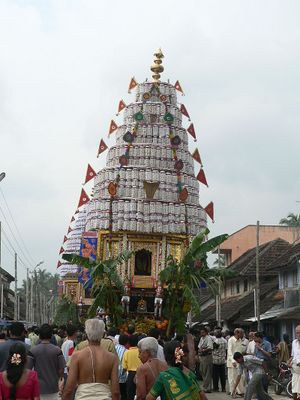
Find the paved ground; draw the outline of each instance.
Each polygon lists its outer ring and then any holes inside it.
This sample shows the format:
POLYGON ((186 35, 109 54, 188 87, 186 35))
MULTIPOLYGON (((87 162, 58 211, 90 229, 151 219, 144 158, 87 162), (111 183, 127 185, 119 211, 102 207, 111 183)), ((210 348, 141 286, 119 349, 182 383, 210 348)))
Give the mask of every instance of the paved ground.
MULTIPOLYGON (((231 400, 232 398, 232 397, 224 393, 218 392, 219 393, 215 392, 214 393, 208 394, 207 395, 208 400, 231 400)), ((270 394, 274 400, 289 400, 289 398, 288 396, 280 395, 275 395, 270 389, 270 394)), ((238 397, 236 398, 242 400, 242 398, 238 397)))

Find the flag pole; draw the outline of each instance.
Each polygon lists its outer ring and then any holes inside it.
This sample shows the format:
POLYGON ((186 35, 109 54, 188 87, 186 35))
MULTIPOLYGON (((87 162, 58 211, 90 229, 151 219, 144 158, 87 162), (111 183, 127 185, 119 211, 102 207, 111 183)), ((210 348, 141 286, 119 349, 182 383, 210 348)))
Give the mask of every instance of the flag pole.
POLYGON ((259 258, 259 229, 260 225, 259 221, 257 221, 256 240, 257 238, 256 249, 256 305, 257 325, 257 329, 259 332, 261 328, 260 317, 260 277, 259 258))

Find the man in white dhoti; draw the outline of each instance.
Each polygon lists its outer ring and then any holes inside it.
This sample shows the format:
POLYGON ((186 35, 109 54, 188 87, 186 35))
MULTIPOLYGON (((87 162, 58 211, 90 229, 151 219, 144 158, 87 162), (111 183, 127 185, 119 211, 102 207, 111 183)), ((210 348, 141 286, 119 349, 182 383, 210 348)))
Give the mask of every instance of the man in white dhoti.
POLYGON ((75 400, 119 400, 120 396, 119 388, 118 369, 118 359, 116 355, 104 349, 100 344, 102 338, 104 333, 105 326, 103 321, 98 319, 91 319, 86 321, 85 328, 88 339, 89 345, 82 350, 73 353, 67 383, 62 395, 62 400, 71 400, 73 392, 78 384, 75 400))
POLYGON ((291 357, 289 361, 289 365, 291 365, 292 369, 292 388, 293 400, 297 400, 298 393, 299 395, 300 393, 300 325, 298 325, 295 330, 296 335, 296 339, 292 341, 292 352, 291 357))
MULTIPOLYGON (((227 356, 227 360, 229 391, 232 395, 238 375, 238 363, 233 359, 233 355, 237 352, 244 354, 245 353, 245 349, 243 345, 242 339, 243 335, 243 330, 237 327, 234 331, 234 335, 230 337, 228 341, 227 356)), ((239 395, 243 395, 245 391, 244 380, 242 375, 238 385, 236 388, 236 393, 239 395)))

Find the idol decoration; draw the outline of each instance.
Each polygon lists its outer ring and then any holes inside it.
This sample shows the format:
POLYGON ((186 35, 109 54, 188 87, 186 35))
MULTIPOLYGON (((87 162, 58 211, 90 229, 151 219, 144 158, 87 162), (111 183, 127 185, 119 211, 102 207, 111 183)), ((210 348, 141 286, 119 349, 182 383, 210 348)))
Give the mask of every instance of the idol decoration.
POLYGON ((156 290, 154 302, 154 317, 157 318, 161 318, 162 313, 163 295, 163 289, 159 282, 156 290))
POLYGON ((123 314, 125 315, 129 315, 130 296, 130 290, 131 288, 128 279, 124 287, 124 294, 121 299, 121 302, 123 310, 123 314))

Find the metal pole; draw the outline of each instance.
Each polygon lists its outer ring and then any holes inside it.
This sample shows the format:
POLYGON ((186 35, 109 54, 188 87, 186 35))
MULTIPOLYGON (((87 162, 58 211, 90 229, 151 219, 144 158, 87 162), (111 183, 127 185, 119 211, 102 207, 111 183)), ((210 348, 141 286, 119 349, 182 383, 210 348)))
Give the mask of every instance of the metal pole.
POLYGON ((27 268, 26 285, 26 297, 25 301, 26 307, 26 313, 25 311, 26 316, 25 318, 27 323, 29 320, 29 268, 27 268))
POLYGON ((256 246, 256 304, 257 324, 257 329, 259 332, 261 328, 260 317, 260 278, 259 259, 259 221, 257 221, 257 232, 256 237, 257 241, 256 246))
POLYGON ((34 308, 33 304, 34 292, 34 278, 32 275, 31 282, 31 288, 30 299, 31 313, 30 317, 31 321, 32 324, 34 321, 34 308))
POLYGON ((1 300, 1 311, 0 316, 2 320, 3 316, 3 298, 4 300, 3 293, 3 285, 2 272, 1 268, 2 264, 2 230, 1 220, 0 222, 0 281, 1 297, 0 302, 1 300))
POLYGON ((1 288, 1 315, 0 313, 1 319, 3 318, 4 302, 4 286, 2 283, 1 288))
POLYGON ((18 317, 18 307, 17 284, 17 253, 15 253, 15 288, 14 305, 14 320, 17 321, 18 317))
MULTIPOLYGON (((216 317, 217 323, 220 328, 221 324, 221 285, 219 280, 218 285, 218 291, 216 297, 216 317)), ((220 252, 220 246, 218 246, 218 266, 219 272, 221 267, 220 252)))

